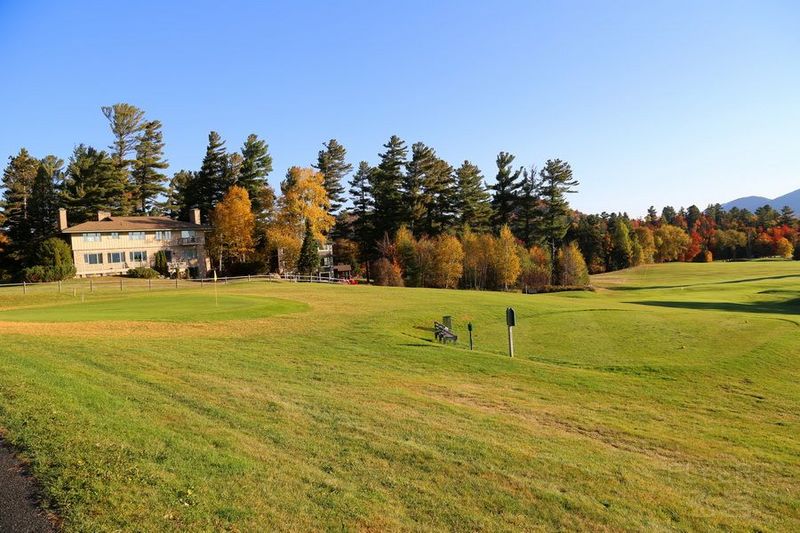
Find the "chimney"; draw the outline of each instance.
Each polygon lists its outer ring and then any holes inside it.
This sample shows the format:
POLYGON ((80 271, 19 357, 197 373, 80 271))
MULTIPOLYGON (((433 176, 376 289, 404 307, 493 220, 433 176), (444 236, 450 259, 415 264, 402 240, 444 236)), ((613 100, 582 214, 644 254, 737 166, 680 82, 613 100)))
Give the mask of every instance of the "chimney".
POLYGON ((64 208, 59 208, 58 215, 58 231, 62 232, 68 228, 67 210, 64 208))
POLYGON ((190 210, 189 218, 189 222, 197 225, 201 224, 201 220, 200 209, 195 208, 190 210))
POLYGON ((111 217, 111 213, 108 211, 100 211, 100 209, 97 213, 97 219, 98 221, 102 221, 106 219, 111 217))

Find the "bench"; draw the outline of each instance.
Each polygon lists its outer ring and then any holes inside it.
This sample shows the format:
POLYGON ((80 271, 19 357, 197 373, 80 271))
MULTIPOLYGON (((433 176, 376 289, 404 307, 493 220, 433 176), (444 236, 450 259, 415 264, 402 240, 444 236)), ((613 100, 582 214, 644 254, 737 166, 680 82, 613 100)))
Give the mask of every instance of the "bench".
POLYGON ((436 340, 446 343, 450 342, 456 343, 458 338, 449 328, 447 328, 444 324, 434 321, 434 333, 436 340))

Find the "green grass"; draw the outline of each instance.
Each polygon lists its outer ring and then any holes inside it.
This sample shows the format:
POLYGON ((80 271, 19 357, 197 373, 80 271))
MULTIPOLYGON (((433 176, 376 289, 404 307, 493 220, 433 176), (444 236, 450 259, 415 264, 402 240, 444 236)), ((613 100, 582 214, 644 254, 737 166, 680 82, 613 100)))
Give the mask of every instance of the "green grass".
POLYGON ((402 530, 661 529, 800 530, 800 343, 800 262, 655 265, 594 277, 598 292, 537 295, 254 282, 219 286, 220 313, 207 287, 137 294, 94 293, 85 295, 0 293, 0 427, 30 461, 50 505, 59 511, 67 530, 263 530, 333 529, 402 530), (454 347, 432 343, 431 322, 453 314, 461 342, 454 347), (507 358, 504 310, 509 304, 517 308, 516 358, 507 358), (466 350, 466 321, 475 323, 476 352, 466 350))

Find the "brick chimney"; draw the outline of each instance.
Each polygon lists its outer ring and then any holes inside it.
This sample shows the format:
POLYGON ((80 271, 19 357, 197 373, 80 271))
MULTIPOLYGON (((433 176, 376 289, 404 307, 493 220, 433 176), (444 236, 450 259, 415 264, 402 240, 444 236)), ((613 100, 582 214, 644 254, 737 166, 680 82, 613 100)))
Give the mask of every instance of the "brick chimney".
POLYGON ((64 208, 59 208, 58 215, 58 223, 57 227, 60 232, 62 232, 68 228, 67 210, 64 208))
POLYGON ((195 208, 190 210, 189 217, 189 222, 195 224, 201 224, 201 218, 200 209, 195 208))
POLYGON ((97 219, 98 221, 102 221, 106 219, 111 217, 111 213, 108 211, 103 211, 99 210, 97 213, 97 219))

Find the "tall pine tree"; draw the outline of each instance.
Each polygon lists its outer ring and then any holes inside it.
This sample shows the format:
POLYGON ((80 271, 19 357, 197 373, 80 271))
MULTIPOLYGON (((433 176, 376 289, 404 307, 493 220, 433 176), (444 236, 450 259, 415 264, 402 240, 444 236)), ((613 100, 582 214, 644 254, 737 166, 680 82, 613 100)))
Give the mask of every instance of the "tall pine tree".
POLYGON ((238 175, 237 184, 248 191, 251 201, 252 210, 258 223, 265 223, 273 213, 275 201, 275 192, 267 181, 268 175, 273 171, 272 160, 266 141, 260 139, 254 134, 249 134, 241 150, 242 160, 238 175))
POLYGON ((490 200, 490 195, 486 190, 480 169, 469 161, 465 160, 455 173, 457 197, 458 220, 460 225, 469 227, 471 230, 479 232, 487 231, 490 227, 492 211, 490 200))
POLYGON ((331 205, 330 212, 333 216, 340 210, 344 200, 344 190, 343 180, 352 170, 352 165, 346 162, 346 149, 335 139, 330 139, 327 143, 323 143, 324 149, 318 152, 317 163, 313 167, 323 174, 325 187, 331 205))
POLYGON ((150 214, 154 208, 157 197, 166 192, 165 183, 166 175, 160 171, 168 168, 168 163, 163 157, 164 145, 161 130, 161 123, 157 120, 146 122, 137 138, 138 142, 136 146, 136 157, 133 163, 133 170, 131 174, 131 181, 132 195, 136 205, 136 212, 143 214, 150 214))
POLYGON ((495 183, 489 187, 494 191, 492 198, 493 216, 492 221, 494 228, 498 231, 504 225, 512 225, 514 213, 517 203, 517 191, 520 185, 518 180, 521 173, 521 169, 514 171, 512 166, 515 156, 506 152, 500 152, 496 159, 496 165, 498 170, 495 183))
POLYGON ((366 161, 361 161, 356 172, 349 183, 350 187, 349 192, 352 205, 351 213, 353 218, 351 226, 353 238, 359 243, 362 253, 368 250, 367 244, 373 242, 374 232, 372 225, 372 220, 374 205, 372 194, 370 176, 373 170, 366 161))
POLYGON ((121 214, 130 214, 135 203, 134 192, 131 181, 131 167, 133 163, 131 157, 134 153, 139 140, 138 135, 145 126, 144 111, 133 105, 126 103, 118 103, 111 106, 104 106, 100 109, 108 121, 114 138, 113 144, 109 146, 113 163, 113 167, 116 171, 114 177, 122 182, 125 188, 124 195, 119 202, 121 214))
POLYGON ((403 179, 402 194, 402 203, 404 210, 403 222, 413 234, 420 235, 425 231, 428 215, 428 211, 431 206, 432 199, 426 198, 424 189, 426 179, 437 159, 435 151, 420 141, 412 145, 410 161, 406 164, 406 172, 403 179))
POLYGON ((32 249, 36 249, 45 240, 55 235, 56 231, 57 214, 59 202, 57 187, 62 178, 62 172, 64 161, 51 154, 42 159, 35 178, 31 195, 30 217, 32 237, 31 241, 32 249))
POLYGON ((126 210, 123 203, 123 196, 127 190, 124 183, 118 179, 118 174, 113 160, 107 152, 80 144, 75 148, 68 164, 66 177, 62 187, 62 201, 70 208, 72 220, 76 223, 92 219, 96 219, 97 211, 108 211, 115 215, 125 214, 126 210))
MULTIPOLYGON (((402 190, 406 162, 407 150, 405 142, 394 134, 384 146, 386 151, 380 154, 380 163, 370 175, 372 193, 374 201, 373 226, 377 239, 381 238, 385 235, 393 235, 401 224, 404 217, 402 190)), ((374 242, 369 244, 370 248, 374 246, 374 242)))
POLYGON ((11 269, 17 269, 25 261, 32 230, 31 225, 31 197, 40 162, 23 147, 16 156, 9 157, 9 162, 4 170, 2 179, 3 189, 3 199, 2 203, 5 233, 10 242, 7 247, 6 251, 11 269))
POLYGON ((540 188, 543 207, 541 229, 544 240, 549 244, 552 257, 556 258, 558 248, 569 226, 569 204, 565 195, 576 192, 575 187, 580 183, 573 178, 573 173, 569 164, 559 159, 547 161, 540 174, 541 180, 540 188))
POLYGON ((189 208, 195 207, 200 208, 203 220, 207 222, 212 210, 218 202, 222 200, 230 185, 229 181, 230 177, 229 161, 224 142, 216 131, 211 131, 208 136, 208 143, 205 156, 200 169, 195 178, 196 183, 192 187, 193 193, 189 199, 192 203, 189 208))
POLYGON ((518 194, 518 205, 515 223, 516 236, 523 241, 528 248, 532 246, 538 241, 539 228, 541 224, 542 206, 539 189, 538 171, 535 167, 523 170, 522 177, 518 194))
POLYGON ((424 199, 428 207, 424 231, 429 235, 437 235, 444 232, 453 224, 456 213, 457 193, 452 165, 437 157, 426 175, 423 184, 424 199))

